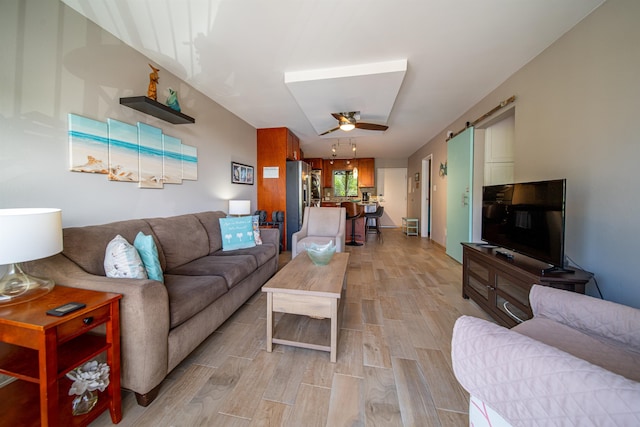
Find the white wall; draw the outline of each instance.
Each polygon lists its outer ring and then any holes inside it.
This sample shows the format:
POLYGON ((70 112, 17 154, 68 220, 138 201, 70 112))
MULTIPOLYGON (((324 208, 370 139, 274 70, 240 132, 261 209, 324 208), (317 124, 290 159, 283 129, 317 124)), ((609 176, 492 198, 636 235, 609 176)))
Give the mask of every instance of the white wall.
MULTIPOLYGON (((512 95, 516 95, 515 126, 515 181, 522 181, 567 178, 566 254, 576 262, 595 274, 605 299, 640 308, 640 282, 634 268, 637 262, 637 241, 640 237, 640 223, 637 218, 640 207, 638 196, 640 146, 636 124, 640 108, 640 86, 638 77, 640 68, 640 26, 636 25, 640 12, 640 2, 633 0, 609 0, 454 122, 417 151, 409 159, 410 174, 420 170, 422 158, 433 152, 435 166, 446 159, 445 131, 462 129, 465 122, 479 117, 512 95)), ((432 238, 444 245, 443 230, 446 226, 446 217, 438 213, 446 210, 446 190, 441 193, 437 177, 438 191, 433 193, 434 213, 432 238)), ((598 294, 591 284, 586 291, 593 296, 598 294)))
POLYGON ((256 130, 246 123, 168 72, 161 70, 157 98, 164 103, 168 86, 177 90, 183 113, 195 118, 196 124, 174 125, 120 105, 119 97, 146 95, 150 69, 146 58, 58 1, 31 0, 2 2, 0 6, 0 40, 3 62, 0 72, 0 208, 19 207, 57 207, 62 209, 64 226, 96 224, 123 219, 170 215, 208 210, 228 210, 227 200, 231 198, 249 199, 256 210, 256 186, 230 184, 230 161, 252 165, 256 165, 256 130), (162 129, 164 133, 181 139, 183 143, 197 147, 199 160, 197 181, 186 181, 181 185, 165 185, 164 189, 139 189, 135 183, 110 182, 105 175, 69 172, 67 125, 68 112, 103 121, 110 118, 133 124, 140 121, 162 129))

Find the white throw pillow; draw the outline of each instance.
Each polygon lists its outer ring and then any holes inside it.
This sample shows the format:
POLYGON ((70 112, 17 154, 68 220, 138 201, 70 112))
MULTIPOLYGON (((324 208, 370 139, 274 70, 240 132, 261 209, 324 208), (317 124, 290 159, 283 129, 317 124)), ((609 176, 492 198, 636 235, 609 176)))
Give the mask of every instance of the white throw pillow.
POLYGON ((107 245, 104 262, 104 267, 107 277, 114 278, 127 278, 144 279, 148 278, 146 271, 136 248, 120 235, 118 235, 107 245))

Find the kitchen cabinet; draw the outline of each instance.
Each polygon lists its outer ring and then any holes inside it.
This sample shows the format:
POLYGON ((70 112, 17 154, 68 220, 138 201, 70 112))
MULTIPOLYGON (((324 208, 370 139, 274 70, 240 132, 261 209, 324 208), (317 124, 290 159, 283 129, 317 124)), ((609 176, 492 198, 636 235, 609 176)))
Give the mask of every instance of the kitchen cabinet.
POLYGON ((323 170, 323 159, 321 158, 309 158, 303 160, 310 165, 311 169, 318 170, 323 170))
POLYGON ((375 158, 363 158, 357 160, 358 174, 358 187, 375 187, 375 158))
POLYGON ((323 184, 323 188, 331 188, 333 185, 333 175, 334 165, 330 164, 330 160, 323 160, 323 172, 322 176, 323 184))
MULTIPOLYGON (((301 160, 299 138, 287 129, 286 135, 287 141, 287 146, 286 159, 292 161, 301 160)), ((281 129, 286 129, 285 127, 281 129)))
MULTIPOLYGON (((266 211, 269 219, 274 211, 286 211, 286 160, 299 160, 299 138, 286 127, 280 128, 265 128, 257 130, 257 164, 256 171, 257 195, 257 209, 266 211), (277 178, 263 178, 264 167, 271 168, 277 168, 278 174, 277 178)), ((282 232, 283 250, 286 250, 286 221, 285 228, 282 232)))

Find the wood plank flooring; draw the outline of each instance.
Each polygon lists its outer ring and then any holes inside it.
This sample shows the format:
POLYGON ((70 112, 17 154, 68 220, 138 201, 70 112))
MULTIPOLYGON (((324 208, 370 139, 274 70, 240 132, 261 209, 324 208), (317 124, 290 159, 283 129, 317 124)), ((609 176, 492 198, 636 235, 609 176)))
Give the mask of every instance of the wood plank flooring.
MULTIPOLYGON (((273 353, 266 353, 266 294, 258 292, 166 378, 158 397, 148 408, 138 407, 132 393, 123 391, 123 419, 119 426, 461 426, 468 425, 468 395, 456 381, 451 368, 450 343, 453 324, 460 315, 467 314, 490 319, 474 302, 461 298, 461 265, 447 256, 443 249, 425 238, 405 236, 399 229, 383 229, 384 240, 370 234, 364 247, 346 247, 351 254, 347 275, 347 288, 338 346, 337 363, 330 363, 328 352, 274 345, 273 353)), ((328 320, 277 314, 276 332, 316 341, 328 338, 328 320)), ((92 427, 112 425, 107 411, 92 423, 92 427)), ((290 251, 281 254, 281 266, 290 259, 290 251)))

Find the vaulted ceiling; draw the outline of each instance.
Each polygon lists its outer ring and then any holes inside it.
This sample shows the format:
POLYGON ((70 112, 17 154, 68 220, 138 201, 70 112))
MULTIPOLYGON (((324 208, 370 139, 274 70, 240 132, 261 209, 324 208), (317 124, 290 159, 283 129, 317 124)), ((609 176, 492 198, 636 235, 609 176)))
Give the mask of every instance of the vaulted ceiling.
POLYGON ((359 157, 406 158, 598 7, 603 0, 214 0, 61 0, 68 5, 149 58, 161 68, 171 72, 256 128, 288 126, 299 138, 306 157, 329 157, 332 144, 356 143, 359 157), (386 132, 361 130, 336 131, 324 136, 319 134, 338 125, 330 113, 360 111, 361 121, 389 125, 386 132))

